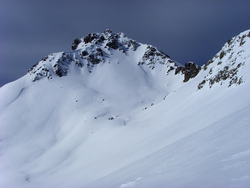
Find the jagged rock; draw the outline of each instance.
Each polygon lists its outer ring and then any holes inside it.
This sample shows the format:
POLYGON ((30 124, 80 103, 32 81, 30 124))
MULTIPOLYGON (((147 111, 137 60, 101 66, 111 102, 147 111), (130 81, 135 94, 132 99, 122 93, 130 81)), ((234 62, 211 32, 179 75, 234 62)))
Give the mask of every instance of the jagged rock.
POLYGON ((210 60, 205 64, 202 68, 206 73, 204 77, 204 80, 198 84, 198 89, 204 88, 203 87, 207 84, 205 83, 209 83, 209 88, 212 88, 214 84, 219 83, 224 86, 225 82, 229 88, 233 85, 239 85, 244 82, 243 75, 238 73, 242 70, 242 66, 243 68, 248 54, 244 52, 248 49, 245 45, 250 35, 249 31, 240 34, 232 38, 226 43, 224 45, 220 51, 210 60))
POLYGON ((220 59, 222 59, 226 54, 226 52, 222 51, 221 51, 220 55, 220 59))
POLYGON ((167 74, 171 71, 175 69, 174 68, 173 66, 170 66, 169 71, 168 69, 167 74))
POLYGON ((78 49, 77 48, 78 46, 81 42, 82 41, 78 38, 76 38, 72 44, 72 50, 78 49))
POLYGON ((72 53, 63 53, 61 57, 57 60, 53 67, 54 72, 60 77, 65 76, 66 76, 68 72, 69 66, 72 62, 79 62, 77 61, 76 61, 72 53))
POLYGON ((95 33, 90 33, 85 37, 83 38, 85 39, 83 39, 85 43, 89 43, 93 41, 95 39, 99 38, 99 36, 95 33))
POLYGON ((204 88, 203 87, 206 82, 206 80, 203 80, 200 84, 199 82, 198 89, 204 88))
POLYGON ((86 56, 90 54, 88 52, 84 50, 83 52, 82 50, 82 56, 86 56))
POLYGON ((101 60, 97 58, 94 54, 90 54, 88 57, 88 60, 93 64, 98 64, 101 60))
POLYGON ((199 72, 201 69, 202 68, 198 65, 192 62, 189 62, 185 64, 184 73, 184 78, 183 82, 187 82, 190 78, 194 78, 199 72))
POLYGON ((180 66, 178 66, 175 70, 175 75, 179 74, 180 73, 184 74, 185 68, 180 66))
POLYGON ((88 53, 86 50, 83 50, 81 54, 83 56, 80 58, 85 59, 89 62, 93 64, 97 64, 101 62, 104 62, 104 53, 101 48, 97 47, 98 48, 94 47, 91 50, 90 48, 88 53))
POLYGON ((106 47, 107 45, 110 49, 111 48, 115 50, 118 49, 119 45, 117 40, 116 39, 112 39, 111 41, 106 44, 106 47))
POLYGON ((210 60, 209 60, 205 63, 204 68, 205 71, 209 65, 215 61, 212 59, 210 60))
POLYGON ((47 56, 45 56, 42 60, 38 62, 34 65, 33 65, 31 69, 30 68, 28 72, 30 75, 34 75, 33 79, 31 80, 34 82, 39 80, 45 77, 48 79, 52 79, 52 75, 49 70, 44 63, 48 60, 49 60, 49 57, 47 56))
POLYGON ((238 85, 242 83, 242 79, 240 77, 240 79, 237 76, 238 69, 241 65, 240 64, 236 67, 238 68, 231 68, 230 70, 228 66, 225 66, 223 70, 221 70, 213 77, 209 79, 209 83, 211 88, 214 83, 219 83, 220 81, 224 81, 228 79, 231 79, 228 87, 232 86, 232 84, 238 84, 238 85), (240 81, 238 82, 237 82, 238 80, 240 81))
POLYGON ((44 77, 47 77, 48 79, 52 79, 52 76, 48 69, 46 67, 42 67, 44 68, 40 68, 42 69, 38 72, 36 74, 32 81, 34 82, 39 80, 44 77))
POLYGON ((189 81, 190 77, 191 78, 197 77, 196 76, 199 72, 201 69, 202 68, 198 65, 192 62, 189 62, 185 64, 185 67, 178 66, 175 70, 175 75, 179 74, 180 73, 184 74, 184 78, 183 82, 185 82, 189 81))
MULTIPOLYGON (((228 65, 224 67, 215 74, 213 74, 212 69, 212 68, 210 69, 209 74, 209 75, 213 75, 205 79, 198 85, 198 89, 201 89, 205 84, 207 80, 209 82, 209 86, 210 88, 216 83, 221 83, 221 85, 223 81, 229 80, 229 84, 228 87, 231 87, 234 83, 235 85, 239 85, 244 82, 242 77, 238 77, 237 73, 238 73, 240 67, 244 65, 243 63, 239 63, 236 67, 231 65, 232 66, 228 66, 228 65)), ((220 62, 219 65, 221 64, 220 62)))
MULTIPOLYGON (((142 62, 138 62, 138 65, 146 65, 150 68, 153 69, 155 68, 155 64, 156 62, 160 64, 165 65, 169 63, 174 63, 170 58, 169 56, 164 53, 160 51, 156 48, 150 45, 148 45, 142 58, 142 62)), ((175 65, 173 65, 177 67, 179 66, 175 65)))

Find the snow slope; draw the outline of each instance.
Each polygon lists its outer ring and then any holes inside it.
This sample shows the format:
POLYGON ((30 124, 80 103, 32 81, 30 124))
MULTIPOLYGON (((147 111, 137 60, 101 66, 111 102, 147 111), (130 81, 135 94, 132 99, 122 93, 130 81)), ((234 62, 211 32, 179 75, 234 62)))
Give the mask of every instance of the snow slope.
POLYGON ((193 70, 181 67, 168 56, 153 46, 139 43, 127 37, 122 33, 114 33, 107 29, 104 33, 93 33, 83 38, 75 40, 72 46, 73 51, 56 53, 50 55, 39 62, 23 77, 0 88, 0 145, 1 149, 0 162, 0 187, 187 187, 250 187, 250 82, 249 78, 250 64, 250 30, 244 32, 233 38, 225 44, 220 52, 202 67, 198 74, 184 82, 188 73, 193 70))

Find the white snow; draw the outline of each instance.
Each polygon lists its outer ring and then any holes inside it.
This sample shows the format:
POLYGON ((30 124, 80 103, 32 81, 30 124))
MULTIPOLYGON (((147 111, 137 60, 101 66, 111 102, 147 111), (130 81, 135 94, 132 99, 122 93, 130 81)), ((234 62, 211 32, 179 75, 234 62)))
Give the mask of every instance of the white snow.
MULTIPOLYGON (((111 55, 102 63, 95 65, 90 74, 87 70, 83 60, 84 67, 80 69, 74 65, 69 65, 69 72, 67 76, 59 77, 53 72, 52 79, 41 79, 35 82, 31 82, 33 76, 28 74, 21 78, 0 88, 0 187, 98 187, 115 187, 119 188, 134 187, 250 187, 250 84, 249 80, 250 64, 250 40, 246 38, 246 42, 235 51, 234 56, 239 49, 244 51, 238 61, 245 62, 238 74, 245 81, 241 84, 228 87, 228 83, 216 83, 210 88, 206 85, 198 91, 197 86, 205 78, 209 78, 209 68, 217 69, 217 60, 209 66, 208 70, 203 69, 197 76, 186 83, 182 83, 183 75, 174 75, 173 71, 166 75, 167 65, 156 64, 154 70, 137 65, 147 46, 141 45, 136 51, 130 50, 125 54, 118 50, 113 50, 111 55)), ((45 66, 52 72, 51 66, 60 57, 60 53, 51 56, 46 62, 52 61, 45 66)), ((231 59, 225 57, 220 66, 230 65, 231 59)), ((250 33, 246 31, 241 35, 250 33)))

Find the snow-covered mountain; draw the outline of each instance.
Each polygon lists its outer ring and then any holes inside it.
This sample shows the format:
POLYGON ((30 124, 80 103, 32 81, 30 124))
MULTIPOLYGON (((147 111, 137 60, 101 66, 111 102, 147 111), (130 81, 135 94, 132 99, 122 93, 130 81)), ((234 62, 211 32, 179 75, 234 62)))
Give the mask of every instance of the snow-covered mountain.
POLYGON ((106 30, 102 33, 91 33, 83 38, 76 38, 72 45, 72 51, 55 53, 48 55, 31 68, 25 76, 0 88, 0 187, 188 187, 246 187, 250 186, 250 33, 250 29, 230 39, 214 57, 201 67, 190 61, 182 66, 152 45, 142 44, 129 38, 122 33, 115 33, 110 30, 106 30))

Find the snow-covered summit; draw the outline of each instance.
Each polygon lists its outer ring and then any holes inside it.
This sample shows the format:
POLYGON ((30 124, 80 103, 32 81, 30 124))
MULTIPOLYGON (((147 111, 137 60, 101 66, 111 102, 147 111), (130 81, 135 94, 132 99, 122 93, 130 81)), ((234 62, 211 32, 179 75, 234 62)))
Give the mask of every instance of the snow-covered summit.
POLYGON ((250 30, 247 30, 232 38, 225 43, 221 50, 210 60, 206 64, 202 66, 201 74, 203 75, 203 79, 198 86, 198 90, 206 86, 213 87, 213 85, 217 83, 222 85, 226 84, 229 88, 233 85, 239 85, 246 81, 249 77, 249 72, 248 72, 250 65, 250 30))
POLYGON ((32 80, 37 81, 44 77, 51 79, 55 76, 63 77, 67 75, 71 66, 78 67, 79 70, 84 69, 91 73, 96 65, 99 64, 109 63, 115 59, 118 61, 125 58, 129 57, 129 60, 134 64, 135 64, 153 69, 159 64, 163 65, 167 65, 169 71, 177 68, 178 66, 170 57, 156 48, 150 45, 142 44, 134 40, 129 38, 123 33, 115 33, 110 30, 107 30, 102 33, 89 33, 86 37, 80 38, 75 39, 72 45, 72 50, 74 51, 55 53, 50 55, 44 58, 30 69, 29 72, 33 77, 32 80))

